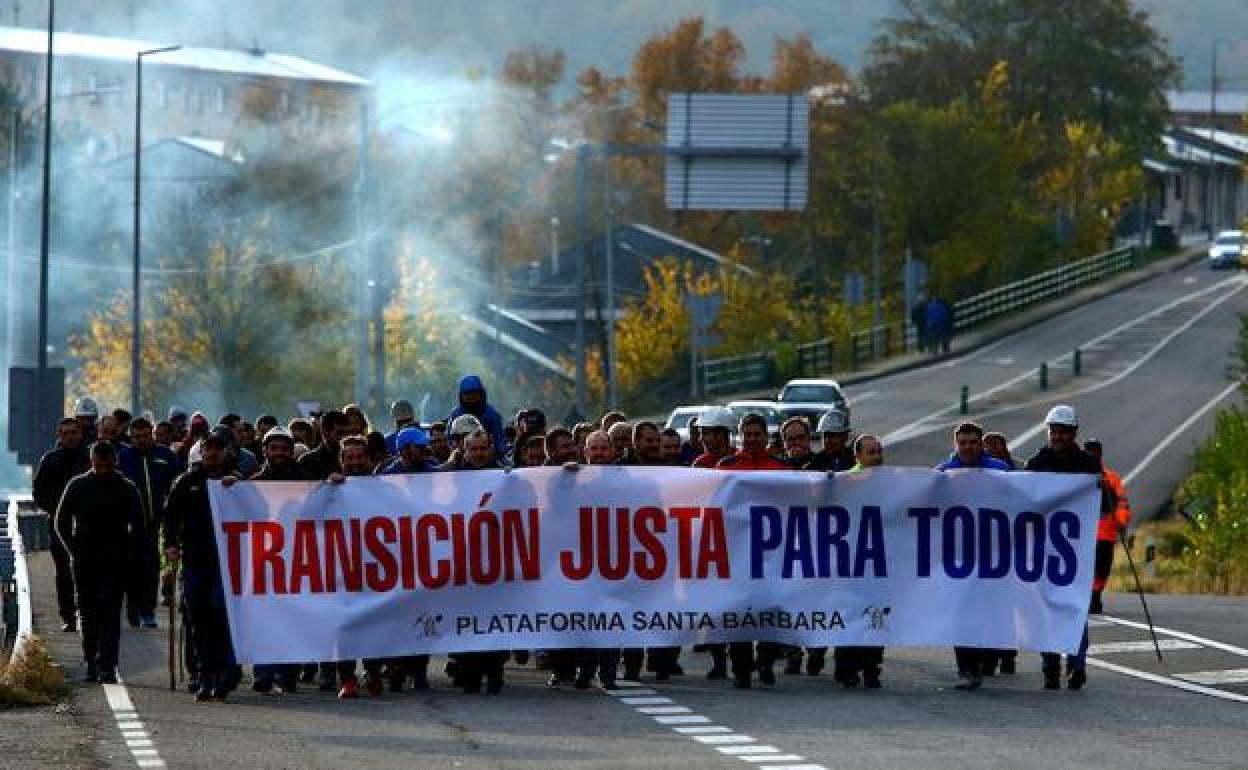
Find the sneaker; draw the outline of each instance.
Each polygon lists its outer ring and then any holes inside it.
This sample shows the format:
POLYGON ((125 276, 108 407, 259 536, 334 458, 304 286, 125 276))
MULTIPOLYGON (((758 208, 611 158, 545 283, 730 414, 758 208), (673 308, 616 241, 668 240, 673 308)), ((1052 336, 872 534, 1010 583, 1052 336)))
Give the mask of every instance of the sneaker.
POLYGON ((1070 673, 1067 686, 1071 690, 1076 691, 1081 690, 1087 681, 1086 669, 1078 669, 1070 673))
POLYGON ((851 673, 849 674, 842 674, 834 675, 834 679, 843 686, 847 688, 853 688, 858 686, 860 682, 859 677, 857 673, 851 673))
POLYGON ((561 688, 561 681, 557 674, 551 674, 547 680, 546 685, 550 689, 556 689, 556 690, 561 688))
POLYGON ((960 672, 959 676, 960 680, 955 689, 964 691, 977 690, 982 686, 983 682, 982 677, 968 672, 960 672))
POLYGON ((77 623, 73 620, 63 622, 61 627, 61 631, 65 633, 75 633, 77 630, 77 623))
POLYGON ((283 676, 279 681, 278 686, 282 693, 291 694, 297 693, 298 689, 298 677, 293 675, 283 676))
POLYGON ((364 680, 365 690, 373 697, 379 697, 383 691, 383 684, 380 676, 367 671, 364 680))
POLYGON ((343 699, 354 699, 358 698, 358 688, 356 680, 352 677, 343 680, 341 687, 338 692, 338 698, 343 699))
POLYGON ((1044 671, 1044 689, 1049 690, 1060 690, 1061 688, 1060 671, 1044 671))
POLYGON ((141 614, 140 618, 142 627, 146 629, 158 629, 158 623, 154 614, 150 613, 141 614))
POLYGON ((212 700, 212 688, 205 686, 200 686, 195 693, 195 698, 196 702, 208 702, 212 700))
POLYGON ((118 678, 115 669, 108 668, 106 669, 102 669, 99 674, 99 684, 118 684, 118 678))
POLYGON ((613 690, 617 689, 616 679, 609 677, 600 677, 601 685, 604 690, 613 690))
POLYGON ((578 674, 574 683, 574 688, 577 690, 586 690, 590 688, 593 676, 592 673, 586 673, 578 674))

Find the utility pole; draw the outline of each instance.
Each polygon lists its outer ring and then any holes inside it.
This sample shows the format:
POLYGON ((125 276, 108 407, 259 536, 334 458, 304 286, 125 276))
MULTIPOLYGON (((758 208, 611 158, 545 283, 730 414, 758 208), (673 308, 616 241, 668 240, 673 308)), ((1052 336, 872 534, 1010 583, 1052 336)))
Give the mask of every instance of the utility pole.
POLYGON ((366 229, 366 208, 367 162, 369 150, 369 106, 365 103, 360 105, 359 120, 359 154, 356 192, 356 240, 358 263, 355 273, 356 319, 356 343, 353 396, 354 402, 362 407, 367 406, 370 393, 369 384, 370 326, 371 315, 369 301, 372 294, 368 287, 371 271, 369 261, 370 251, 367 246, 366 229))
POLYGON ((585 144, 579 144, 576 148, 576 167, 575 171, 577 260, 576 269, 575 346, 576 361, 575 382, 575 411, 582 420, 587 413, 587 380, 585 320, 586 312, 586 222, 587 210, 586 169, 591 147, 585 144))
POLYGON ((39 276, 37 360, 34 378, 34 402, 36 435, 47 436, 46 413, 52 405, 46 403, 44 390, 47 379, 48 299, 50 228, 50 179, 51 133, 53 90, 53 55, 55 16, 55 0, 48 0, 47 47, 45 65, 45 89, 41 205, 41 227, 39 261, 39 276))
POLYGON ((608 408, 614 409, 617 405, 616 356, 615 330, 616 318, 614 287, 614 213, 611 196, 610 153, 603 154, 604 191, 605 256, 607 317, 606 348, 606 361, 608 390, 607 399, 608 408))
POLYGON ((132 278, 132 339, 131 362, 131 413, 136 416, 141 415, 141 204, 142 100, 142 67, 144 57, 179 50, 181 46, 176 45, 137 52, 135 59, 135 118, 133 167, 132 278))

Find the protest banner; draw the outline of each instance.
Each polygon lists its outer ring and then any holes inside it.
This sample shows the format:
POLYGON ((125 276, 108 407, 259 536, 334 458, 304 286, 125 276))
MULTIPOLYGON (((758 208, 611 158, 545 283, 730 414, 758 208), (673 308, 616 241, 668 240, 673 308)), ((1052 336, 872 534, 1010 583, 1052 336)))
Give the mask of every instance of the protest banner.
POLYGON ((342 485, 317 482, 210 483, 210 495, 234 649, 242 662, 295 662, 482 650, 666 646, 737 640, 766 640, 798 645, 969 646, 1073 653, 1079 645, 1089 601, 1100 496, 1094 476, 966 470, 942 472, 913 468, 881 468, 859 473, 723 472, 676 468, 585 466, 348 478, 342 485))

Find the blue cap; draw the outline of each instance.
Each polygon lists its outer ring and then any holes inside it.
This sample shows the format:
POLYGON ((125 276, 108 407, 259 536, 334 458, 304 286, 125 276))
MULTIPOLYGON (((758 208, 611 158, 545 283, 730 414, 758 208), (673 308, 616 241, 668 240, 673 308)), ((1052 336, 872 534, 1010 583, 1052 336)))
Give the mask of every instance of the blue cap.
POLYGON ((413 426, 405 428, 398 433, 396 439, 396 446, 400 450, 410 445, 414 445, 418 447, 428 447, 430 442, 428 434, 423 429, 413 426))

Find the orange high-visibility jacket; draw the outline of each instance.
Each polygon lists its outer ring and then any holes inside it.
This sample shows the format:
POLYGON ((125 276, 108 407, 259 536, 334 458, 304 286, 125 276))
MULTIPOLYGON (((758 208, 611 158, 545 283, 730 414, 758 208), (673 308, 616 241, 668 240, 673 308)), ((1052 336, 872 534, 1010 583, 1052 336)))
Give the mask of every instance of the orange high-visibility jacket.
POLYGON ((1114 471, 1104 467, 1103 474, 1104 478, 1111 488, 1117 499, 1117 506, 1111 514, 1102 514, 1098 524, 1097 540, 1102 541, 1117 542, 1119 529, 1124 529, 1129 525, 1131 518, 1131 512, 1129 503, 1121 477, 1114 471))

